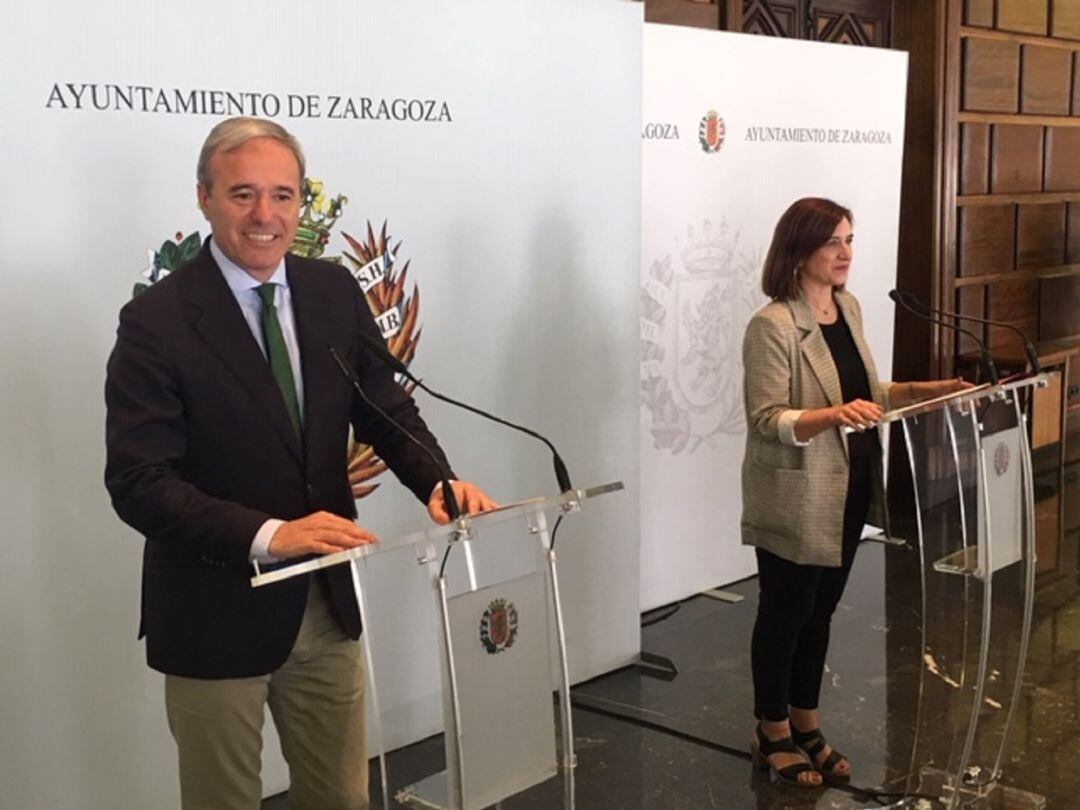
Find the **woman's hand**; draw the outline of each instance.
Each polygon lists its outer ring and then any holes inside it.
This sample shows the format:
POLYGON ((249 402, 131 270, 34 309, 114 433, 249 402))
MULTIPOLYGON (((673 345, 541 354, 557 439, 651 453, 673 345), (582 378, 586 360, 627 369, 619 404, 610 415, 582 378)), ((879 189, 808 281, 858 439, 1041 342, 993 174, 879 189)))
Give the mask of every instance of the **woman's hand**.
POLYGON ((839 406, 819 408, 803 411, 794 427, 794 434, 797 443, 809 442, 812 438, 823 432, 834 428, 846 426, 856 430, 863 430, 876 424, 884 412, 881 406, 871 401, 857 399, 839 406))
POLYGON ((861 399, 856 399, 842 405, 831 408, 834 425, 838 427, 848 427, 858 430, 863 430, 876 424, 883 414, 883 410, 881 406, 874 402, 861 399))

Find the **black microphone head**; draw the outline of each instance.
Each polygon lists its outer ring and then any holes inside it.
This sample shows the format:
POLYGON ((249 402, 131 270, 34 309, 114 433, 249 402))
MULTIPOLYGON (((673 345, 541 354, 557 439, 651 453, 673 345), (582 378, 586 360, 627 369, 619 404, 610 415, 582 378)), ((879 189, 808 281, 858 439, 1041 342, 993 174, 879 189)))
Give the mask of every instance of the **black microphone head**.
POLYGON ((893 289, 888 292, 888 296, 893 302, 897 303, 901 303, 901 298, 900 294, 897 289, 893 289))

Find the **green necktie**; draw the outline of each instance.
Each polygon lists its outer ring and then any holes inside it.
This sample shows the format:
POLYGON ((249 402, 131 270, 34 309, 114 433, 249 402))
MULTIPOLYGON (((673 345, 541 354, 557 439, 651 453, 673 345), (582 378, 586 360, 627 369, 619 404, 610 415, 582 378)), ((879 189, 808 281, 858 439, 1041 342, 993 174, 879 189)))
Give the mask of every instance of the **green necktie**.
POLYGON ((292 367, 274 301, 276 284, 266 283, 255 288, 262 302, 261 322, 265 346, 271 371, 283 396, 291 420, 298 437, 302 436, 302 422, 292 367))

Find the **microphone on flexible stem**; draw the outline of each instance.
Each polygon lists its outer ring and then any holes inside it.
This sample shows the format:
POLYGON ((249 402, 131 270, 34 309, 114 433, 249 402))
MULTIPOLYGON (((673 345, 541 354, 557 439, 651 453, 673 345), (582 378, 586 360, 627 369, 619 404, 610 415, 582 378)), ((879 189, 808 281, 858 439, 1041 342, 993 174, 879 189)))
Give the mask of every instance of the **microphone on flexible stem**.
POLYGON ((890 299, 918 318, 940 325, 966 335, 977 344, 980 350, 980 357, 983 368, 992 385, 997 386, 999 382, 998 372, 994 363, 984 342, 969 330, 919 311, 910 304, 901 293, 894 289, 888 292, 890 299))
POLYGON ((1034 347, 1021 330, 1011 323, 978 317, 940 309, 935 309, 924 303, 910 293, 899 291, 898 294, 912 306, 916 306, 923 311, 961 320, 966 320, 1006 328, 1018 335, 1023 342, 1027 358, 1035 374, 1041 373, 1041 365, 1034 347))
POLYGON ((432 450, 370 399, 363 389, 355 372, 344 359, 332 343, 327 343, 328 351, 343 375, 357 392, 363 401, 384 419, 425 452, 440 472, 443 497, 451 522, 461 518, 461 511, 454 492, 449 480, 448 472, 432 450))
POLYGON ((464 409, 490 420, 524 433, 543 442, 552 453, 555 476, 561 493, 572 492, 573 488, 567 468, 551 441, 537 432, 499 417, 433 390, 411 373, 406 365, 392 354, 382 342, 361 331, 359 335, 362 341, 380 361, 415 384, 434 398, 464 409))

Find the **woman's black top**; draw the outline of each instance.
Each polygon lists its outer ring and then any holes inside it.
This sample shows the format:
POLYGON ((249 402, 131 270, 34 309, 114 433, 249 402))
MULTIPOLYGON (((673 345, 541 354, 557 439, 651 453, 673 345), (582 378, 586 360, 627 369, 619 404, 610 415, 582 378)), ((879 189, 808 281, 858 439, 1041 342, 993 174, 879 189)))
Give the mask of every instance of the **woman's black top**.
MULTIPOLYGON (((843 399, 845 403, 858 399, 873 401, 868 375, 849 328, 842 314, 838 313, 838 319, 833 324, 819 324, 830 350, 840 381, 843 399)), ((876 430, 847 434, 850 459, 867 457, 880 451, 876 430)))

